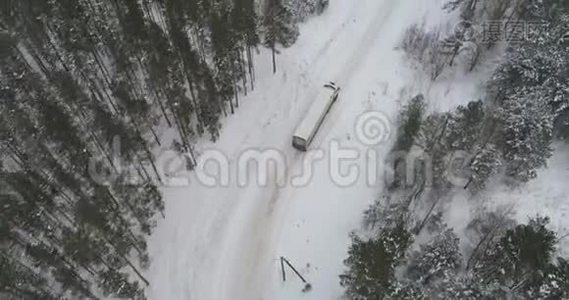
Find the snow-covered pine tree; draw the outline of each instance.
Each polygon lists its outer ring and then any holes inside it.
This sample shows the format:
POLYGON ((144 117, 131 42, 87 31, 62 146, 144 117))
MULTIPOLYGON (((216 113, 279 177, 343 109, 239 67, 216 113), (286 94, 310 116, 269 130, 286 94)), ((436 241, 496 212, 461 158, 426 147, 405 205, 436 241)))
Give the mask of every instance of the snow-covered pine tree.
POLYGON ((501 172, 502 166, 502 155, 493 144, 490 144, 485 147, 475 152, 476 153, 472 159, 471 163, 468 165, 472 176, 466 186, 471 191, 475 193, 484 189, 488 180, 501 172))
POLYGON ((2 240, 0 244, 2 269, 11 273, 2 273, 1 297, 50 299, 54 298, 121 297, 138 299, 145 298, 141 286, 146 281, 140 268, 148 263, 145 239, 155 224, 154 216, 163 211, 164 205, 154 181, 159 180, 152 147, 162 143, 160 130, 172 128, 182 149, 192 154, 192 137, 208 133, 214 141, 219 135, 219 119, 229 105, 238 105, 239 92, 246 92, 247 72, 252 89, 254 77, 253 50, 260 42, 258 32, 271 26, 275 43, 288 46, 296 40, 298 19, 288 1, 276 1, 277 7, 267 19, 275 21, 260 25, 256 3, 252 0, 216 1, 182 0, 161 1, 149 0, 102 1, 87 0, 38 1, 24 0, 4 5, 0 13, 0 134, 1 162, 9 161, 9 167, 2 170, 2 189, 13 191, 15 197, 2 197, 2 240), (108 171, 112 180, 104 184, 90 176, 87 166, 91 157, 101 157, 98 166, 108 171), (120 138, 120 156, 128 171, 116 164, 111 141, 120 138), (157 124, 166 124, 169 128, 160 128, 157 124), (126 269, 136 276, 126 276, 126 269), (130 185, 134 175, 136 186, 130 185))
POLYGON ((276 73, 276 55, 278 51, 275 47, 279 44, 286 48, 292 45, 297 39, 299 34, 298 27, 294 19, 294 12, 290 2, 290 0, 265 0, 263 25, 264 27, 264 35, 263 44, 267 47, 271 49, 272 53, 273 69, 273 73, 276 73))
POLYGON ((564 38, 568 30, 566 25, 569 19, 569 9, 566 3, 562 1, 553 0, 549 1, 525 1, 521 3, 519 15, 520 20, 527 23, 528 36, 521 44, 510 47, 507 52, 505 61, 498 69, 490 86, 492 91, 495 95, 495 101, 500 103, 514 93, 519 97, 529 94, 545 99, 551 106, 556 120, 556 127, 559 135, 566 131, 567 122, 565 122, 569 107, 569 84, 566 79, 569 72, 569 54, 566 50, 567 44, 564 38))
POLYGON ((420 250, 413 253, 410 257, 406 272, 406 276, 412 280, 419 282, 427 289, 433 289, 436 294, 437 286, 442 282, 449 281, 455 274, 462 265, 462 257, 459 248, 459 239, 452 229, 447 229, 436 235, 428 244, 421 245, 420 250))
POLYGON ((329 0, 293 0, 293 6, 295 9, 295 16, 298 21, 304 21, 308 17, 312 15, 318 15, 324 12, 324 10, 329 6, 329 0))
POLYGON ((403 109, 398 120, 399 126, 397 133, 398 134, 394 149, 396 151, 409 151, 413 144, 418 133, 419 133, 426 109, 425 99, 423 95, 418 95, 413 98, 410 101, 403 109))
POLYGON ((487 248, 473 269, 476 274, 485 280, 486 284, 497 286, 509 296, 533 299, 538 296, 539 287, 546 285, 551 282, 549 274, 551 274, 553 258, 557 238, 554 232, 546 228, 549 218, 537 218, 532 220, 526 225, 519 225, 512 229, 507 231, 494 246, 487 248))
POLYGON ((506 231, 512 229, 516 225, 514 221, 508 217, 509 211, 501 209, 496 211, 489 211, 483 210, 475 214, 466 227, 465 233, 468 240, 467 245, 468 251, 467 249, 468 257, 466 263, 466 269, 469 270, 475 267, 484 256, 483 254, 489 249, 495 246, 498 240, 504 235, 506 231))
POLYGON ((482 132, 484 132, 484 123, 486 114, 484 105, 481 100, 469 102, 466 106, 459 106, 453 114, 451 114, 448 123, 448 131, 445 136, 446 142, 450 149, 454 151, 460 150, 469 152, 473 150, 474 146, 480 142, 482 132))
POLYGON ((521 89, 516 93, 511 95, 504 100, 501 107, 497 110, 497 118, 500 124, 499 136, 506 166, 506 174, 520 181, 527 181, 535 177, 537 169, 546 165, 547 160, 552 154, 551 144, 553 137, 553 132, 554 114, 547 98, 544 98, 542 94, 538 93, 527 93, 525 89, 521 89))
POLYGON ((240 60, 243 76, 243 91, 247 94, 247 88, 246 86, 247 80, 246 71, 249 75, 249 79, 252 90, 254 87, 253 56, 252 48, 257 46, 260 42, 260 38, 257 30, 257 26, 259 22, 259 18, 255 9, 255 0, 235 0, 231 18, 232 27, 235 31, 237 38, 241 40, 240 47, 240 60), (246 58, 242 56, 245 51, 246 58))
POLYGON ((353 242, 348 251, 349 256, 343 263, 349 268, 344 274, 340 275, 340 284, 346 288, 346 296, 350 299, 382 299, 391 294, 395 294, 400 288, 395 282, 395 268, 403 263, 406 252, 412 241, 412 237, 401 222, 398 226, 384 228, 377 236, 368 240, 363 240, 355 235, 352 235, 353 242))

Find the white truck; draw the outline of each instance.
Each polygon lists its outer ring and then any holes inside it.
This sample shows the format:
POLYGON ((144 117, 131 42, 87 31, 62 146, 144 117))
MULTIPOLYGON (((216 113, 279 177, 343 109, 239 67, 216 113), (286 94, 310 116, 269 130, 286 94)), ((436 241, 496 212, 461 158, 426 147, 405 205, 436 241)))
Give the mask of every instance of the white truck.
POLYGON ((295 131, 292 144, 294 148, 306 152, 310 145, 331 108, 338 98, 340 89, 335 83, 329 82, 322 87, 324 87, 319 93, 295 131))

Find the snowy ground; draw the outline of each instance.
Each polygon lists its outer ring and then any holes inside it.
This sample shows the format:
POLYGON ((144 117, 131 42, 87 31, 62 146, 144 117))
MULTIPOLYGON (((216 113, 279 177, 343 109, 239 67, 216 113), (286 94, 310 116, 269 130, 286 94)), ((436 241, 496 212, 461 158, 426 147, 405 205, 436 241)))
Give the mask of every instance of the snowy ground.
POLYGON ((550 228, 556 232, 561 239, 559 245, 560 255, 566 258, 569 257, 569 187, 566 179, 569 178, 569 144, 560 142, 555 145, 553 157, 548 162, 548 167, 539 171, 538 177, 527 184, 517 188, 509 188, 505 186, 501 186, 494 189, 491 193, 488 203, 493 206, 508 206, 513 207, 512 211, 512 215, 519 223, 527 223, 528 220, 537 216, 549 217, 551 219, 550 228))
MULTIPOLYGON (((222 136, 216 144, 204 142, 198 150, 204 153, 211 148, 220 151, 230 159, 230 170, 236 170, 237 160, 244 151, 275 149, 287 156, 287 184, 280 187, 273 183, 263 187, 253 183, 241 188, 232 175, 229 186, 208 187, 193 180, 188 186, 163 188, 166 201, 166 219, 160 221, 150 243, 152 265, 147 274, 151 282, 150 299, 338 299, 342 293, 338 278, 343 270, 343 263, 349 243, 349 232, 359 229, 362 212, 381 191, 381 175, 374 185, 367 184, 364 172, 369 164, 365 157, 369 147, 355 138, 354 129, 359 116, 370 110, 379 110, 394 120, 401 105, 417 93, 425 93, 433 110, 447 110, 471 100, 479 93, 480 76, 453 74, 446 79, 443 75, 435 86, 410 67, 396 47, 405 29, 413 23, 448 23, 454 17, 441 13, 441 0, 334 0, 324 14, 301 25, 301 36, 295 45, 278 56, 278 74, 272 75, 270 53, 263 50, 256 58, 257 81, 255 91, 242 98, 237 114, 224 120, 222 136), (323 82, 331 80, 342 87, 340 98, 323 125, 312 147, 323 150, 326 156, 330 153, 331 142, 337 141, 344 148, 356 149, 361 154, 355 165, 360 167, 360 178, 348 187, 339 186, 332 178, 329 164, 325 160, 314 162, 312 181, 303 187, 291 187, 290 180, 302 171, 304 154, 291 148, 291 137, 294 129, 323 82), (286 256, 312 285, 311 292, 302 293, 303 284, 288 270, 288 282, 282 283, 280 276, 279 256, 286 256)), ((389 149, 389 142, 373 147, 382 158, 389 149)))

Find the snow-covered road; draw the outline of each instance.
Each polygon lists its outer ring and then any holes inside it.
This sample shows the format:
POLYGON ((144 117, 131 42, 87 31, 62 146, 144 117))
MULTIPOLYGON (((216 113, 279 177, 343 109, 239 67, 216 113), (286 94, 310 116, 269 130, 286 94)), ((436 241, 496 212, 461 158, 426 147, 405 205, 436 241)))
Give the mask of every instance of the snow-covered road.
MULTIPOLYGON (((150 243, 152 265, 147 274, 151 282, 149 293, 150 299, 245 299, 338 299, 342 293, 338 278, 349 242, 349 232, 358 229, 362 211, 374 200, 381 188, 381 173, 374 186, 367 183, 366 169, 369 164, 365 156, 368 146, 361 143, 354 135, 354 127, 359 116, 370 110, 377 110, 394 119, 401 104, 426 86, 403 61, 402 53, 395 49, 404 30, 413 23, 442 22, 441 0, 334 0, 324 14, 301 25, 301 36, 294 46, 285 50, 277 57, 278 73, 272 74, 270 53, 264 49, 256 58, 256 89, 243 98, 236 114, 223 121, 223 133, 217 143, 203 142, 199 150, 217 149, 230 159, 230 170, 236 170, 237 160, 244 151, 275 149, 287 156, 287 185, 277 186, 275 182, 265 187, 253 183, 241 188, 233 175, 228 186, 208 187, 193 180, 189 186, 163 188, 166 202, 166 219, 160 221, 150 243), (291 148, 291 136, 296 125, 323 82, 335 80, 342 88, 341 94, 313 144, 313 148, 320 149, 329 154, 332 142, 338 142, 344 148, 356 149, 361 155, 353 164, 361 169, 358 181, 347 187, 340 186, 332 179, 330 166, 326 160, 314 162, 311 183, 301 187, 292 187, 289 180, 302 171, 304 154, 291 148), (282 283, 280 277, 279 256, 286 256, 312 285, 311 292, 302 293, 303 284, 290 271, 288 282, 282 283)), ((389 150, 389 142, 374 147, 380 157, 389 150)), ((445 93, 447 99, 450 91, 443 89, 430 91, 435 94, 445 93)), ((461 101, 471 100, 463 95, 461 101)))

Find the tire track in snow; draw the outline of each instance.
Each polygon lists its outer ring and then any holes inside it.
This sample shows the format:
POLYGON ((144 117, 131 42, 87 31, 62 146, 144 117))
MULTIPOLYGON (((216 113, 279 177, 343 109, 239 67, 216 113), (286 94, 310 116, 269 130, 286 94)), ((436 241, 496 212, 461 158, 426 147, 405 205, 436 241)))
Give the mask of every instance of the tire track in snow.
POLYGON ((369 55, 371 50, 377 39, 381 30, 384 26, 395 7, 402 0, 385 0, 375 16, 371 25, 367 27, 363 37, 359 42, 356 52, 353 53, 349 61, 344 63, 344 66, 336 76, 337 76, 336 82, 340 84, 340 86, 347 86, 351 77, 355 74, 353 73, 358 70, 369 55))
MULTIPOLYGON (((242 234, 241 238, 245 236, 253 238, 248 240, 249 244, 247 249, 232 249, 237 252, 234 256, 240 257, 239 264, 241 265, 239 277, 241 282, 233 282, 234 287, 230 289, 219 299, 229 299, 226 297, 232 297, 236 299, 260 299, 263 292, 264 283, 270 276, 270 269, 272 265, 272 258, 274 247, 270 241, 274 239, 273 233, 282 225, 283 216, 286 212, 287 203, 294 195, 294 188, 281 188, 275 186, 271 188, 262 190, 255 198, 253 210, 249 216, 250 221, 248 225, 249 231, 242 234)), ((344 62, 338 74, 342 84, 347 84, 349 79, 363 64, 370 54, 370 50, 380 36, 381 30, 396 5, 396 1, 386 0, 377 7, 377 12, 358 42, 357 51, 350 55, 348 59, 344 62)), ((293 159, 287 165, 289 171, 296 170, 305 155, 293 155, 293 159)), ((317 64, 325 57, 331 58, 327 53, 334 49, 327 43, 321 50, 321 57, 317 57, 315 63, 309 65, 317 64)), ((237 274, 228 269, 224 276, 228 278, 236 278, 237 274)), ((290 171, 286 182, 290 182, 293 175, 290 171)))
MULTIPOLYGON (((343 65, 343 66, 335 75, 335 82, 339 83, 340 87, 345 90, 349 85, 351 79, 356 71, 361 68, 362 64, 369 58, 370 52, 380 35, 383 27, 396 7, 396 4, 400 4, 402 0, 395 1, 391 0, 386 0, 382 6, 378 9, 376 14, 373 19, 372 24, 368 26, 363 36, 359 41, 357 49, 343 65)), ((326 140, 327 136, 333 129, 333 125, 340 115, 341 107, 348 104, 342 98, 342 94, 340 94, 340 99, 332 108, 327 117, 322 125, 319 133, 312 144, 320 146, 322 141, 326 140)))
POLYGON ((314 66, 320 63, 325 56, 326 52, 328 52, 330 48, 334 43, 338 41, 339 35, 333 33, 338 33, 343 31, 347 25, 346 23, 351 21, 356 15, 356 9, 359 7, 355 5, 351 7, 349 14, 344 22, 336 27, 332 32, 333 34, 324 44, 324 45, 320 47, 312 59, 312 61, 308 65, 304 67, 306 72, 303 72, 301 76, 306 76, 307 71, 313 69, 314 66))

